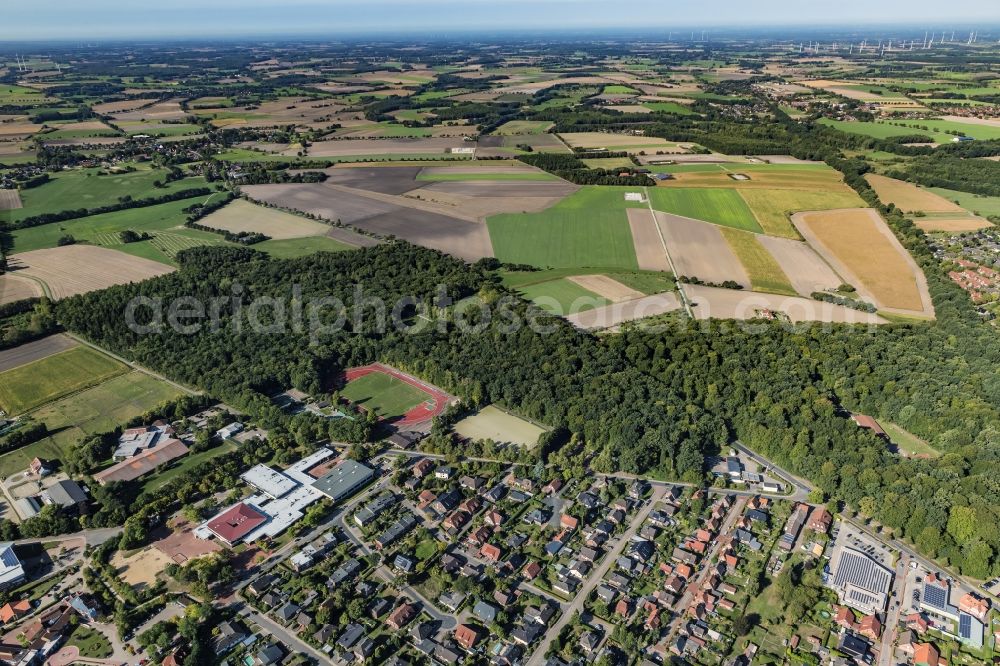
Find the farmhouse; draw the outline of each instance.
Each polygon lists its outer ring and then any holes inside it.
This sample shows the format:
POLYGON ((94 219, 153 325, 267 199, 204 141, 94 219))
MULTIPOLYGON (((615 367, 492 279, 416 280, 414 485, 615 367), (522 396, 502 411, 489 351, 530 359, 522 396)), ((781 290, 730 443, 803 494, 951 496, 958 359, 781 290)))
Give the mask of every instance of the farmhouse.
POLYGON ((156 445, 93 475, 94 479, 102 485, 115 481, 132 481, 139 478, 161 466, 187 454, 189 449, 181 440, 171 438, 161 442, 156 445))

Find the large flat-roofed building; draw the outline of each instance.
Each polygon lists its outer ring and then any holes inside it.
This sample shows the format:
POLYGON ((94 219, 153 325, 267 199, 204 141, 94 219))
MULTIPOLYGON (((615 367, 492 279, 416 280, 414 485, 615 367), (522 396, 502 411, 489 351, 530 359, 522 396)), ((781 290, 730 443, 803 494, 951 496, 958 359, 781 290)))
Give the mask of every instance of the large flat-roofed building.
POLYGON ((293 490, 299 485, 295 480, 272 468, 259 463, 241 475, 241 479, 272 499, 279 499, 293 490))
POLYGON ((323 476, 313 482, 312 486, 335 501, 338 501, 349 496, 372 480, 375 475, 374 470, 360 463, 349 459, 342 462, 323 476))
POLYGON ((269 516, 258 510, 245 502, 241 502, 217 515, 206 523, 206 527, 216 536, 230 546, 237 544, 246 536, 269 520, 269 516))
POLYGON ((832 584, 844 603, 866 614, 884 613, 886 607, 893 574, 890 570, 863 553, 852 549, 844 548, 836 565, 832 584))

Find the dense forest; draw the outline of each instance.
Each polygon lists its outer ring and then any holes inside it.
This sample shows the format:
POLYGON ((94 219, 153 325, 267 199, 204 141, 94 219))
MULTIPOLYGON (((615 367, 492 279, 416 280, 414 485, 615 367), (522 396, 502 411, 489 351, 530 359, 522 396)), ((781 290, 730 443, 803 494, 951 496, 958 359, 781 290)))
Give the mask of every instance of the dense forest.
POLYGON ((347 253, 277 261, 245 248, 198 248, 181 254, 182 271, 139 285, 126 285, 66 300, 58 305, 59 318, 67 327, 155 369, 200 386, 256 417, 274 409, 264 395, 293 385, 309 392, 328 387, 341 368, 379 359, 414 372, 478 404, 498 402, 543 422, 565 427, 601 450, 594 467, 697 481, 704 477, 706 459, 735 437, 813 480, 825 493, 909 536, 924 553, 944 558, 974 577, 998 571, 1000 489, 995 459, 1000 457, 1000 383, 994 370, 1000 357, 1000 342, 978 320, 961 291, 935 274, 929 276, 939 320, 934 324, 877 328, 819 325, 790 327, 774 322, 755 322, 750 330, 727 321, 677 326, 663 334, 634 331, 599 339, 544 314, 504 290, 495 274, 430 251, 399 242, 347 253), (238 283, 247 302, 254 296, 289 297, 293 282, 300 285, 302 302, 319 295, 339 297, 351 313, 377 295, 390 303, 411 294, 435 321, 418 335, 378 326, 373 316, 311 341, 306 331, 258 335, 232 329, 233 308, 228 301, 238 283), (227 297, 219 330, 186 335, 167 330, 157 335, 136 334, 122 324, 127 301, 140 294, 148 298, 227 297), (433 299, 438 284, 446 284, 452 299, 477 294, 482 302, 508 305, 515 314, 548 326, 545 334, 524 325, 511 332, 496 318, 474 333, 462 330, 433 299), (936 460, 907 460, 888 453, 883 442, 843 417, 842 406, 890 419, 932 441, 945 454, 936 460), (355 282, 364 286, 363 297, 354 292, 355 282))

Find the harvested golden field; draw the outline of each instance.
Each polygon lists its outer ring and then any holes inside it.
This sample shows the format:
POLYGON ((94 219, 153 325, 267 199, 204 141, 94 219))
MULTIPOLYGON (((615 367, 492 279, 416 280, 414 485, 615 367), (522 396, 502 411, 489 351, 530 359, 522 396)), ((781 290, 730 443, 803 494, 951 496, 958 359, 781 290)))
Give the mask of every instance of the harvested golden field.
POLYGON ((750 279, 752 289, 760 291, 792 295, 797 294, 783 268, 758 240, 758 235, 750 232, 725 227, 721 227, 720 231, 732 250, 743 266, 750 279))
POLYGON ((136 282, 172 272, 173 268, 158 262, 130 255, 107 248, 80 244, 61 247, 29 251, 9 257, 9 267, 20 275, 37 280, 44 285, 49 296, 54 300, 105 288, 115 285, 136 282))
POLYGON ((18 191, 10 189, 0 189, 0 211, 18 209, 22 207, 22 203, 18 191))
POLYGON ((865 178, 875 191, 883 202, 887 204, 891 203, 905 212, 944 213, 953 213, 966 214, 965 210, 953 202, 910 183, 874 174, 867 174, 865 178))
POLYGON ((154 98, 144 98, 142 99, 134 99, 96 104, 91 107, 94 112, 101 115, 105 115, 124 112, 134 110, 144 106, 154 104, 157 100, 154 98))
POLYGON ((0 306, 9 303, 28 298, 43 296, 41 288, 36 282, 26 277, 19 276, 12 273, 6 273, 0 276, 0 306))
POLYGON ((875 210, 865 208, 799 213, 793 216, 795 226, 812 247, 842 276, 857 289, 860 296, 886 310, 918 316, 934 316, 925 277, 917 265, 875 210))
POLYGON ((252 203, 242 199, 236 199, 221 209, 212 213, 201 220, 199 224, 216 229, 237 233, 243 232, 260 233, 277 240, 325 235, 331 228, 327 225, 306 219, 302 217, 252 203))
POLYGON ((864 202, 855 191, 842 184, 812 191, 797 189, 741 189, 740 194, 750 207, 764 232, 770 235, 795 239, 800 238, 790 221, 790 216, 795 212, 864 207, 864 202))
POLYGON ((27 122, 16 122, 12 123, 0 123, 0 136, 12 137, 13 136, 25 136, 33 134, 41 130, 43 126, 39 124, 35 124, 27 122))
POLYGON ((680 144, 657 137, 638 136, 600 132, 577 132, 558 134, 570 147, 590 149, 602 148, 613 149, 636 148, 645 150, 668 149, 680 149, 691 144, 680 144))
POLYGON ((833 169, 777 169, 773 170, 741 169, 740 164, 726 165, 728 172, 688 172, 676 173, 671 180, 661 181, 657 184, 662 187, 703 187, 749 189, 794 189, 815 192, 830 188, 843 189, 853 193, 843 182, 841 174, 833 169), (744 180, 735 180, 731 174, 742 174, 748 177, 744 180))
POLYGON ((589 291, 593 292, 614 303, 642 298, 644 294, 605 275, 593 274, 589 275, 569 276, 568 280, 589 291))
POLYGON ((655 216, 678 277, 697 278, 702 281, 719 284, 730 280, 739 283, 749 290, 751 282, 746 270, 722 234, 722 227, 709 223, 657 211, 655 216))
POLYGON ((987 220, 983 218, 972 216, 965 217, 945 218, 914 218, 913 221, 917 227, 926 232, 950 232, 955 233, 959 232, 974 231, 991 227, 994 225, 987 220))
POLYGON ((839 287, 844 281, 819 256, 808 244, 802 241, 758 235, 757 240, 776 260, 796 291, 803 296, 809 297, 813 292, 833 290, 839 287))

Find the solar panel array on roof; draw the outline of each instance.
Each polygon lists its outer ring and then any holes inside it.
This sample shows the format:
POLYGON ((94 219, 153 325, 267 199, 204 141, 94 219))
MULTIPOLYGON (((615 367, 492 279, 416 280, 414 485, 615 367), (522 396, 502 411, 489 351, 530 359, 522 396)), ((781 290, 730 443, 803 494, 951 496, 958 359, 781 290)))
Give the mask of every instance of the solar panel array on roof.
POLYGON ((967 639, 971 637, 971 616, 962 613, 959 618, 959 633, 960 637, 967 639))
POLYGON ((19 560, 11 547, 6 547, 0 554, 0 561, 4 567, 14 567, 20 564, 19 560))
POLYGON ((948 605, 948 594, 946 590, 939 586, 929 583, 924 585, 923 598, 924 603, 937 609, 945 610, 948 605))
POLYGON ((868 557, 851 549, 846 549, 843 553, 836 571, 834 582, 835 586, 843 586, 850 583, 868 591, 883 593, 888 587, 891 580, 891 573, 868 557))

